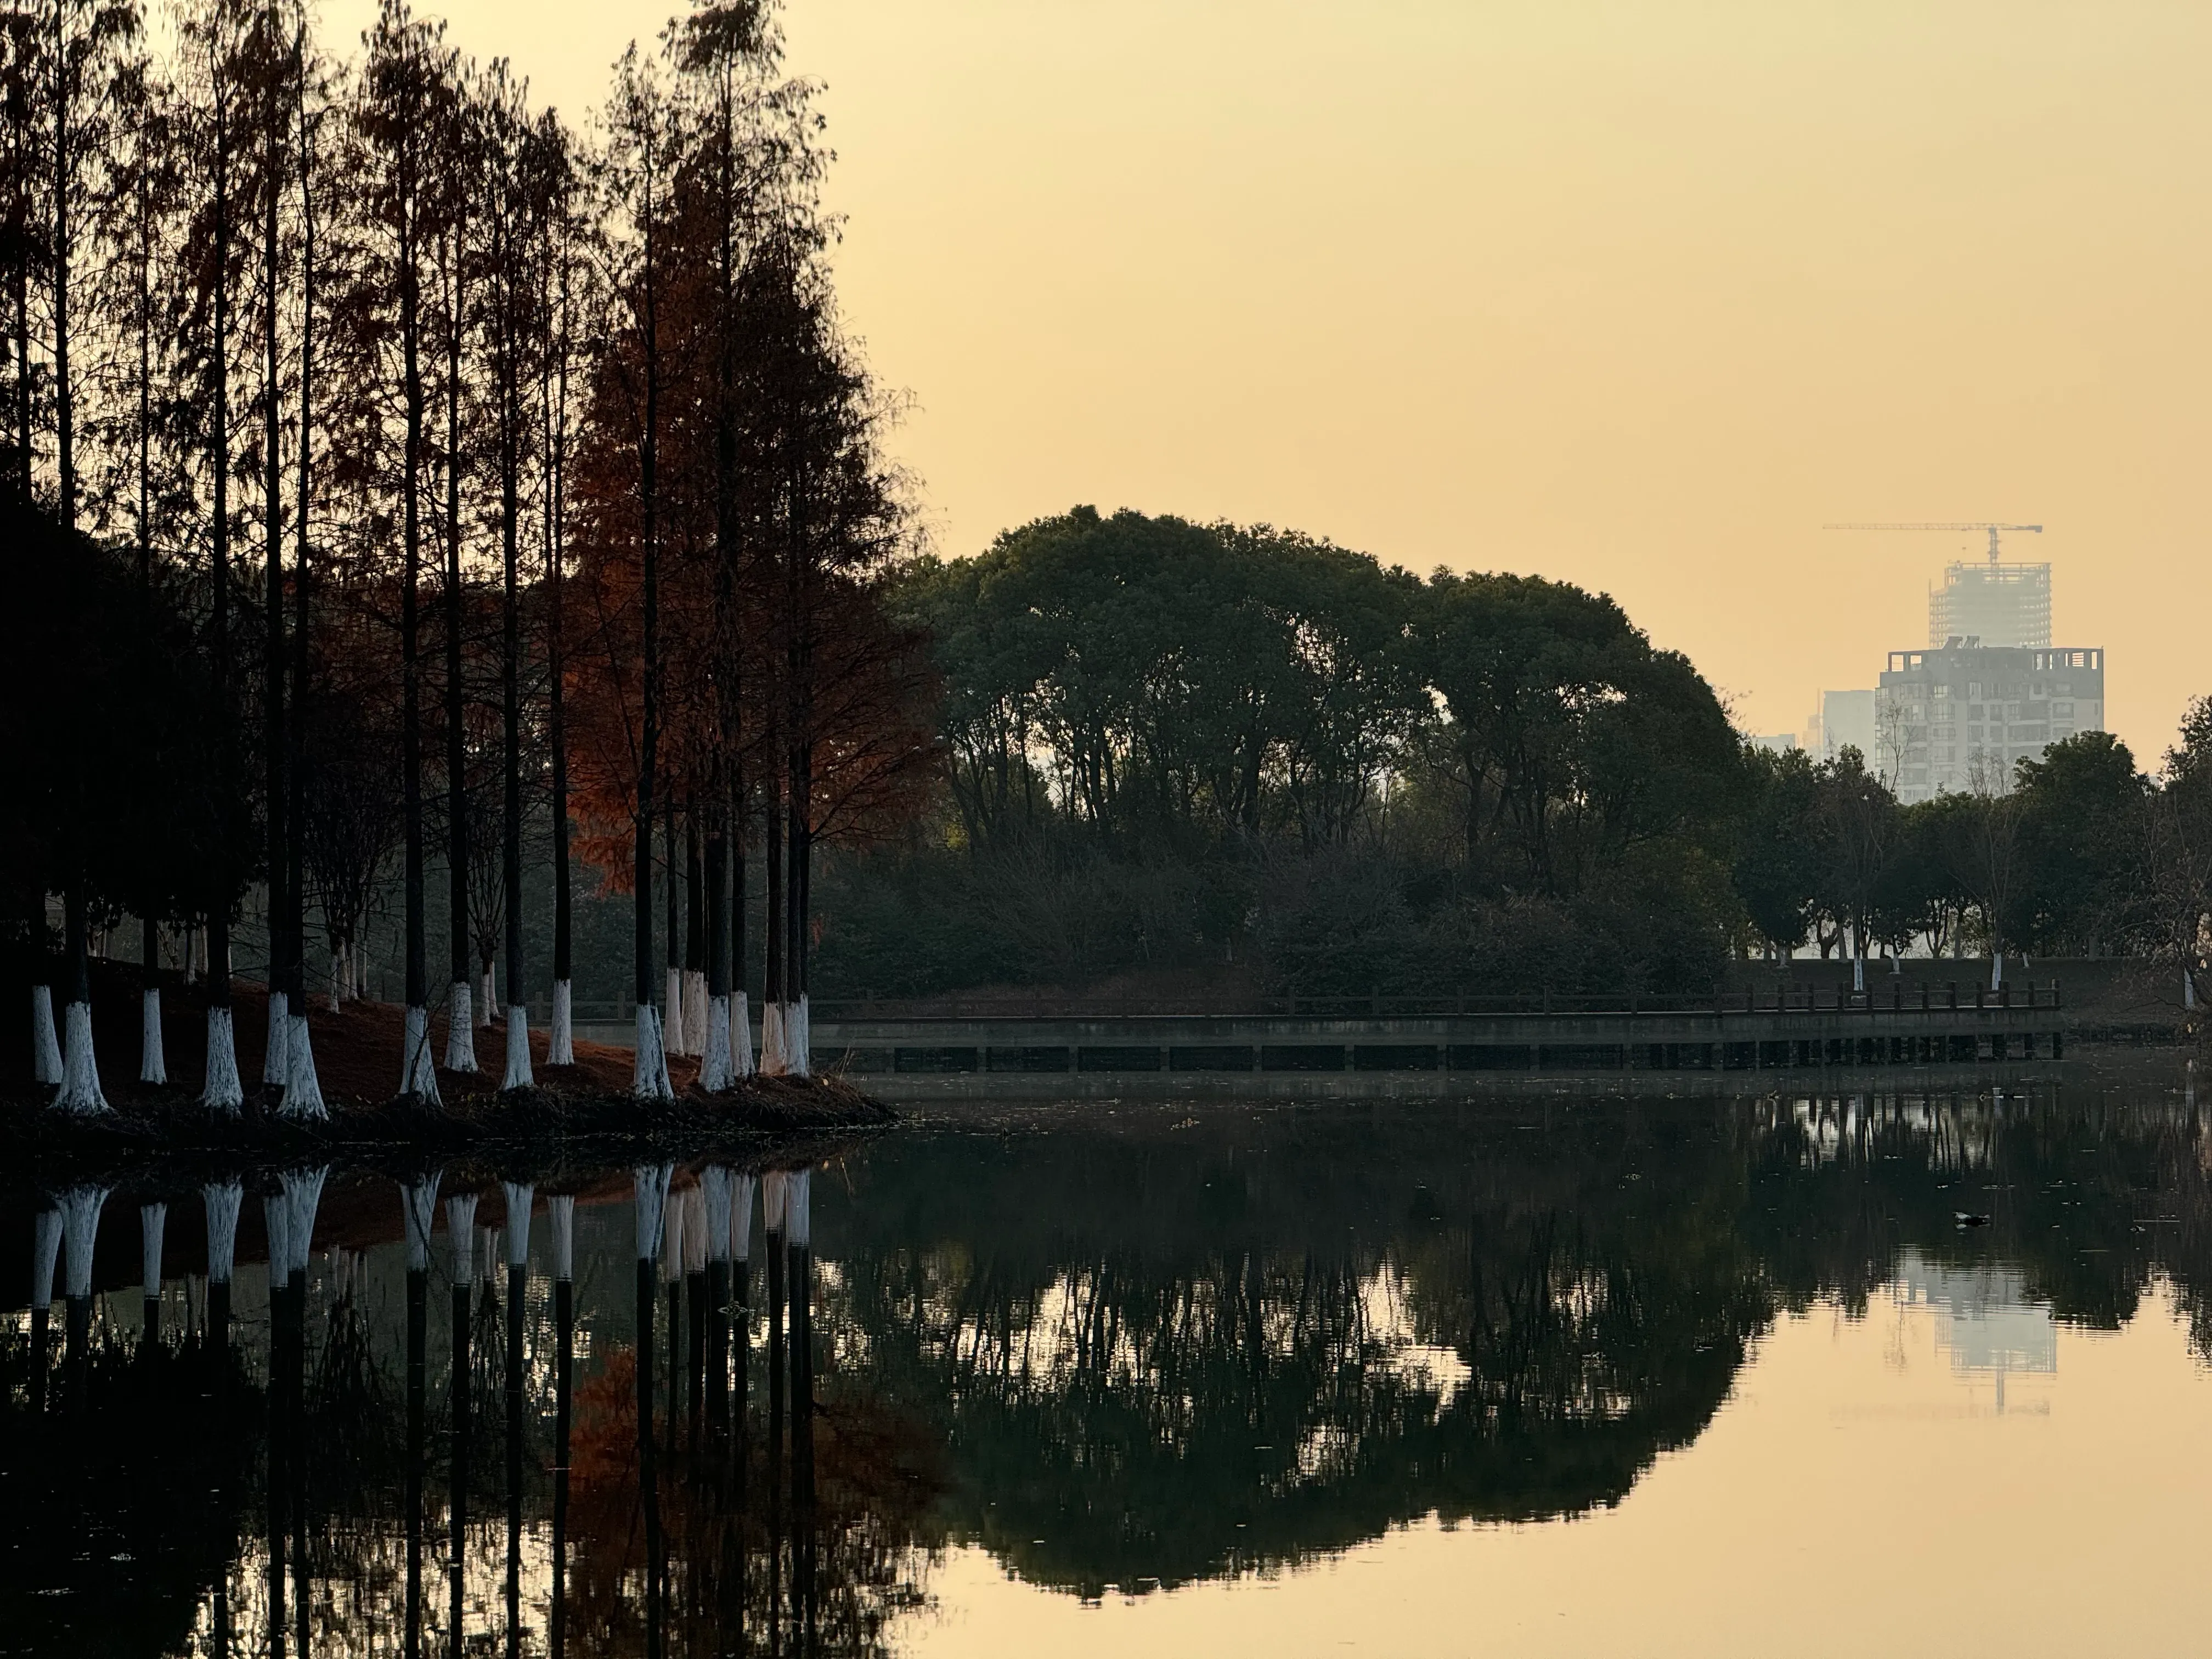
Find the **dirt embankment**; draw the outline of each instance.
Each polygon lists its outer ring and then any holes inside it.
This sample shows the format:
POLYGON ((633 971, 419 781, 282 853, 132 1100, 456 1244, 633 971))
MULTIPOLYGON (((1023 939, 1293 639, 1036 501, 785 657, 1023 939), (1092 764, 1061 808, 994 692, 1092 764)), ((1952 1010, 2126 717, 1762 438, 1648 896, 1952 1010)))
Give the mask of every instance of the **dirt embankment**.
MULTIPOLYGON (((546 1032, 531 1034, 536 1088, 501 1093, 506 1034, 499 1026, 476 1030, 477 1073, 438 1069, 439 1108, 393 1099, 401 1063, 404 1011, 393 1004, 349 1003, 335 1013, 319 998, 310 1010, 312 1042, 330 1118, 309 1124, 276 1114, 280 1091, 260 1084, 268 1042, 268 997, 263 987, 240 983, 233 989, 234 1042, 248 1103, 237 1117, 212 1115, 197 1104, 207 1060, 205 989, 163 984, 163 1028, 167 1085, 140 1084, 142 985, 137 969, 105 961, 94 965, 94 1033, 103 1091, 115 1112, 92 1119, 60 1116, 47 1104, 52 1091, 33 1082, 27 1006, 8 1023, 0 1088, 0 1133, 19 1154, 157 1146, 230 1157, 255 1152, 283 1156, 459 1153, 481 1146, 607 1139, 629 1142, 813 1130, 887 1122, 892 1115, 836 1075, 805 1079, 757 1078, 728 1092, 710 1095, 696 1087, 697 1061, 672 1057, 673 1103, 641 1103, 631 1099, 632 1052, 578 1040, 574 1066, 548 1066, 546 1032)), ((432 1018, 432 1053, 444 1058, 447 1024, 441 1013, 432 1018)))

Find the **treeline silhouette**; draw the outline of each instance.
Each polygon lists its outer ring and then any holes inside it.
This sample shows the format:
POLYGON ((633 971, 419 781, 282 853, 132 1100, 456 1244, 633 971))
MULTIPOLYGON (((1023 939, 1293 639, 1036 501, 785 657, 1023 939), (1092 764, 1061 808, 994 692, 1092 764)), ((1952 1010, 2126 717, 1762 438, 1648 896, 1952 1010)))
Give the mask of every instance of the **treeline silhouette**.
POLYGON ((0 6, 0 243, 7 342, 0 494, 22 611, 6 669, 5 914, 21 982, 33 985, 34 1063, 67 1110, 105 1109, 89 1016, 91 937, 135 916, 148 980, 141 1080, 166 1083, 157 971, 173 952, 208 988, 208 1106, 243 1103, 229 1010, 234 928, 251 890, 265 933, 273 1031, 262 1081, 292 1114, 324 1109, 307 1030, 311 914, 333 1002, 367 988, 362 928, 393 886, 406 1018, 394 1089, 434 1102, 440 1073, 477 1071, 476 1027, 504 1015, 506 1088, 534 1081, 527 1004, 550 993, 553 1029, 535 1064, 569 1062, 577 859, 628 900, 641 1095, 668 1094, 667 1049, 701 1054, 707 1086, 727 1086, 755 1063, 736 966, 752 946, 764 963, 763 1067, 805 1073, 814 846, 896 823, 927 778, 931 679, 917 640, 884 605, 883 581, 911 535, 900 482, 877 447, 889 407, 840 324, 824 257, 835 229, 816 198, 826 159, 809 85, 784 72, 774 7, 750 0, 698 6, 623 59, 588 129, 537 106, 504 61, 473 63, 400 0, 388 0, 350 57, 333 53, 301 5, 185 0, 155 17, 134 0, 55 0, 0 6), (523 890, 550 871, 550 950, 527 950, 523 890), (436 989, 428 953, 434 902, 449 957, 436 989), (64 897, 58 958, 46 922, 48 895, 64 897), (765 868, 749 923, 748 849, 765 868), (442 1066, 431 1045, 434 1006, 447 1017, 442 1066))
MULTIPOLYGON (((311 1606, 334 1651, 472 1606, 496 1629, 502 1575, 525 1631, 559 1619, 559 1592, 517 1591, 520 1538, 565 1525, 568 1629, 596 1652, 640 1647, 655 1601, 708 1634, 764 1627, 804 1598, 780 1568, 803 1539, 820 1546, 809 1581, 835 1651, 888 1648, 948 1542, 978 1543, 1027 1580, 1095 1598, 1310 1562, 1417 1522, 1537 1523, 1620 1504, 1662 1455, 1695 1445, 1781 1317, 1822 1304, 1858 1321, 1896 1290, 1960 1313, 2041 1310, 2056 1328, 2114 1331, 2170 1305, 2194 1354, 2212 1353, 2212 1203, 2201 1109, 2162 1088, 1707 1100, 1425 1101, 1278 1119, 1135 1120, 1047 1135, 927 1128, 854 1150, 824 1191, 807 1252, 773 1231, 734 1267, 672 1244, 639 1275, 630 1205, 580 1206, 574 1282, 526 1268, 467 1274, 445 1319, 449 1241, 406 1257, 395 1240, 294 1275, 268 1313, 205 1293, 140 1303, 131 1200, 190 1194, 193 1174, 147 1169, 110 1201, 106 1314, 85 1281, 35 1310, 0 1335, 0 1467, 15 1492, 0 1604, 43 1633, 58 1589, 91 1601, 74 1616, 115 1641, 171 1639, 232 1586, 241 1632, 311 1606), (778 1421, 816 1437, 812 1526, 780 1486, 778 1421), (438 1589, 440 1516, 462 1518, 454 1562, 481 1601, 447 1602, 438 1589), (666 1546, 659 1572, 640 1509, 652 1490, 666 1546), (239 1560, 276 1570, 264 1600, 239 1560), (1957 1224, 1968 1194, 1989 1224, 1957 1224)), ((391 1217, 386 1176, 357 1187, 352 1214, 391 1217)), ((50 1201, 21 1187, 10 1200, 18 1227, 50 1201)))
POLYGON ((1899 1280, 2011 1275, 2010 1297, 2075 1329, 2118 1330, 2169 1290, 2196 1353, 2211 1343, 2200 1114, 2178 1099, 2143 1091, 2095 1097, 1893 1096, 1748 1102, 1437 1103, 1305 1118, 1276 1134, 1225 1120, 1083 1134, 901 1136, 853 1159, 851 1200, 823 1217, 823 1255, 840 1263, 822 1323, 855 1328, 848 1386, 921 1414, 956 1471, 944 1508, 955 1537, 981 1542, 1024 1579, 1092 1597, 1297 1564, 1382 1535, 1415 1518, 1528 1523, 1620 1504, 1662 1454, 1693 1446, 1780 1316, 1826 1302, 1856 1320, 1899 1280), (1994 1212, 1985 1229, 1955 1224, 1962 1191, 1994 1212))
POLYGON ((1425 579, 1296 532, 1079 509, 1007 532, 976 559, 915 563, 895 589, 900 611, 928 635, 945 690, 940 775, 931 812, 897 850, 836 861, 825 873, 821 971, 839 993, 907 994, 1000 981, 1073 985, 1165 970, 1245 973, 1267 990, 1312 993, 1707 993, 1730 959, 1808 945, 1847 957, 1902 951, 2145 954, 2197 972, 2212 903, 2212 712, 2199 702, 2154 781, 2109 734, 2082 733, 1975 792, 1905 808, 1854 750, 1831 762, 1747 746, 1710 686, 1681 654, 1657 649, 1611 599, 1541 578, 1438 572, 1425 579))

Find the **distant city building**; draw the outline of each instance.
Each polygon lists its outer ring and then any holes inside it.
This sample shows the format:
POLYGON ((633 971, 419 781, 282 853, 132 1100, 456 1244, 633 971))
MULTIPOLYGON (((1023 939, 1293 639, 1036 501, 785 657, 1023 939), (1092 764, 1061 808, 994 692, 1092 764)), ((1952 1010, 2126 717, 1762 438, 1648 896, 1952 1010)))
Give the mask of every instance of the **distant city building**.
POLYGON ((1835 760, 1846 747, 1856 747, 1869 767, 1874 765, 1875 739, 1875 692, 1871 690, 1823 690, 1818 724, 1817 757, 1823 760, 1835 760))
POLYGON ((2100 647, 2040 648, 1990 646, 1970 640, 1948 641, 1940 649, 1892 652, 1872 702, 1873 740, 1863 752, 1873 767, 1905 803, 1925 800, 1944 792, 2003 792, 2011 787, 2017 761, 2040 757, 2049 744, 2080 732, 2104 730, 2104 652, 2100 647))
POLYGON ((2051 637, 2051 565, 1960 562, 1946 567, 1942 587, 1929 590, 1928 643, 1932 649, 1976 640, 1984 647, 2049 647, 2051 637))
POLYGON ((1775 753, 1783 753, 1796 750, 1799 745, 1799 740, 1796 733, 1747 735, 1746 741, 1755 748, 1775 753))

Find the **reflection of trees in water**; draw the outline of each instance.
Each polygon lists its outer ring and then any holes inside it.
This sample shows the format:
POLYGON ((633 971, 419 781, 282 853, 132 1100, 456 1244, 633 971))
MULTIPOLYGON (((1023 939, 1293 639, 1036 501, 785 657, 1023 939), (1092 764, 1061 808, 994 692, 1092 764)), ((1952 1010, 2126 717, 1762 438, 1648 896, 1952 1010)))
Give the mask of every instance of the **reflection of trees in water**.
POLYGON ((142 1347, 94 1325, 82 1355, 46 1372, 45 1410, 40 1410, 40 1374, 57 1356, 40 1356, 17 1331, 0 1339, 0 1651, 29 1654, 141 1655, 183 1650, 205 1603, 238 1556, 252 1504, 263 1413, 262 1397, 235 1357, 223 1365, 197 1341, 142 1347))
POLYGON ((1615 1501, 1658 1453, 1692 1438, 1725 1395, 1746 1343, 1771 1312, 1754 1262, 1731 1236, 1733 1160, 1712 1132, 1644 1127, 1627 1139, 1565 1127, 1540 1172, 1521 1151, 1510 1174, 1465 1145, 1441 1157, 1435 1133, 1370 1125, 1359 1161, 1325 1138, 1273 1148, 1025 1144, 1010 1158, 964 1142, 945 1143, 943 1157, 899 1147, 862 1189, 836 1309, 888 1391, 938 1415, 958 1472, 956 1522, 1030 1577, 1096 1594, 1110 1583, 1131 1590, 1340 1549, 1415 1516, 1519 1520, 1615 1501), (1649 1203, 1622 1176, 1640 1158, 1668 1195, 1649 1203))
MULTIPOLYGON (((752 1419, 744 1441, 713 1425, 680 1425, 657 1470, 660 1509, 669 1547, 666 1620, 672 1652, 713 1652, 766 1648, 771 1625, 793 1644, 803 1592, 811 1597, 817 1645, 823 1653, 861 1655, 885 1650, 890 1622, 923 1599, 918 1575, 940 1525, 933 1512, 944 1480, 915 1420, 863 1393, 832 1387, 813 1416, 815 1471, 813 1584, 796 1583, 799 1521, 790 1486, 771 1504, 762 1392, 755 1378, 752 1419)), ((639 1501, 635 1352, 616 1350, 599 1374, 578 1389, 572 1442, 568 1635, 571 1652, 645 1653, 647 1554, 639 1501)), ((665 1444, 670 1425, 657 1419, 655 1440, 665 1444)))
POLYGON ((2212 1357, 2212 1122, 2172 1098, 1912 1094, 1714 1103, 1502 1103, 1473 1112, 1432 1106, 1152 1138, 1106 1133, 996 1143, 967 1136, 904 1140, 863 1158, 833 1308, 855 1361, 890 1395, 933 1415, 957 1469, 952 1522, 1027 1577, 1093 1594, 1307 1559, 1433 1513, 1449 1520, 1535 1520, 1619 1501, 1657 1455, 1695 1440, 1776 1310, 1832 1298, 1855 1316, 1896 1275, 1903 1252, 1964 1267, 1995 1257, 2014 1261, 2060 1321, 2110 1329, 2132 1316, 2153 1279, 2171 1279, 2199 1352, 2212 1357), (1988 1228, 1955 1227, 1955 1210, 1990 1214, 1988 1228))
POLYGON ((2163 1092, 2086 1091, 2024 1095, 1899 1095, 1769 1102, 1754 1109, 1753 1190, 1742 1224, 1785 1306, 1832 1297, 1855 1315, 1895 1275, 1902 1250, 1957 1268, 2001 1259, 2023 1269, 2029 1298, 2047 1304, 2057 1322, 2090 1329, 2116 1330, 2134 1316, 2154 1279, 2168 1280, 2191 1325, 2193 1348, 2212 1358, 2212 1190, 2208 1190, 2212 1115, 2163 1092), (1953 1224, 1958 1211, 1989 1216, 1989 1225, 1963 1231, 1953 1224))
MULTIPOLYGON (((669 1651, 765 1650, 772 1608, 787 1638, 806 1601, 821 1651, 879 1653, 947 1537, 976 1539, 1031 1579, 1091 1593, 1305 1561, 1434 1513, 1450 1521, 1540 1520, 1619 1501, 1659 1454, 1696 1438, 1774 1310, 1826 1298, 1859 1311, 1912 1255, 1961 1270, 2002 1260, 2065 1322, 2116 1327, 2157 1279, 2172 1280, 2199 1351, 2212 1358, 2212 1122, 2174 1100, 1883 1096, 1756 1103, 1553 1103, 1284 1115, 1157 1135, 1089 1131, 1015 1140, 906 1134, 853 1160, 853 1196, 827 1214, 817 1316, 812 1589, 799 1591, 797 1456, 784 1455, 781 1504, 769 1503, 765 1337, 756 1261, 742 1443, 706 1396, 701 1349, 659 1326, 655 1460, 669 1565, 660 1591, 669 1651), (1990 1214, 1987 1228, 1954 1228, 1954 1208, 1990 1214), (672 1420, 670 1364, 686 1373, 672 1420)), ((0 1456, 12 1544, 0 1593, 0 1648, 135 1651, 176 1646, 228 1559, 232 1628, 258 1644, 269 1615, 263 1431, 276 1421, 258 1384, 260 1327, 240 1324, 228 1406, 211 1403, 191 1334, 148 1350, 94 1322, 82 1368, 55 1364, 43 1420, 22 1337, 0 1335, 0 1456)), ((300 1364, 304 1483, 316 1651, 365 1653, 403 1627, 406 1543, 405 1343, 350 1256, 316 1279, 300 1364)), ((488 1273, 469 1301, 468 1646, 505 1634, 507 1429, 520 1438, 523 1649, 547 1647, 556 1346, 542 1279, 527 1287, 520 1409, 506 1405, 510 1279, 488 1273)), ((575 1384, 566 1629, 569 1653, 645 1652, 647 1574, 631 1351, 603 1344, 575 1384)), ((426 1653, 444 1651, 450 1332, 442 1281, 432 1287, 425 1428, 426 1653)), ((623 1294, 591 1297, 603 1334, 623 1328, 623 1294)), ((696 1318, 703 1292, 667 1303, 696 1318)))
POLYGON ((400 1500, 406 1450, 402 1392, 393 1364, 380 1364, 364 1302, 364 1259, 355 1252, 337 1252, 331 1265, 329 1306, 307 1379, 304 1443, 310 1580, 315 1589, 317 1648, 343 1653, 367 1647, 375 1632, 391 1630, 391 1587, 404 1581, 405 1539, 400 1500))

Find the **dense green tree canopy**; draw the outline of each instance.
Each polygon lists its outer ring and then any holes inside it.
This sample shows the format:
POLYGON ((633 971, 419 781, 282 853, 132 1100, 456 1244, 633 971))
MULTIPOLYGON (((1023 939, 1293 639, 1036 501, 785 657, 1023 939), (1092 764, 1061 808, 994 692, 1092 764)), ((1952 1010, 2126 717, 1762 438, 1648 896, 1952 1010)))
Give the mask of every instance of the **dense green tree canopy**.
POLYGON ((844 960, 873 987, 937 978, 1085 977, 1116 969, 1260 955, 1271 978, 1319 990, 1426 984, 1655 982, 1706 970, 1726 945, 1729 840, 1750 778, 1720 701, 1683 656, 1656 649, 1610 598, 1538 578, 1438 573, 1428 580, 1297 532, 1080 508, 1008 532, 977 558, 919 564, 903 580, 901 602, 932 637, 944 684, 945 840, 965 863, 935 861, 890 910, 884 884, 831 900, 826 963, 844 960), (933 926, 933 904, 952 893, 966 925, 933 926))

